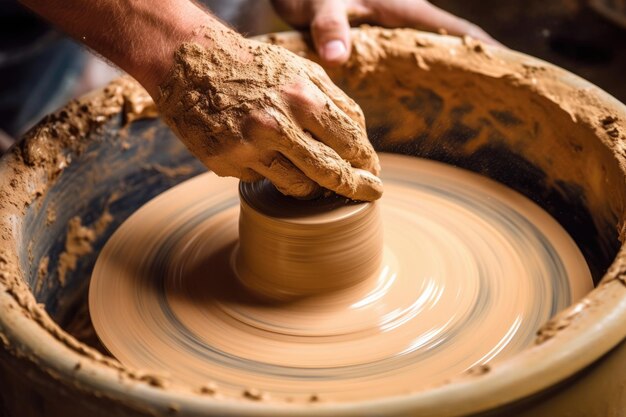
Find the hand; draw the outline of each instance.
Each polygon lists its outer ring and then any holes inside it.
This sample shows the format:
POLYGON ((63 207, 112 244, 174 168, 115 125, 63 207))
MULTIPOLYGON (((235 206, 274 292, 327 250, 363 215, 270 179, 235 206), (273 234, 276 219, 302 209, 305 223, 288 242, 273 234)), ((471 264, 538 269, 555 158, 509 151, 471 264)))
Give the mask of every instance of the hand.
POLYGON ((275 9, 288 23, 296 27, 310 27, 315 45, 319 55, 327 64, 341 64, 349 58, 351 46, 350 39, 350 22, 367 22, 388 27, 412 27, 428 30, 446 30, 449 34, 461 36, 466 35, 490 44, 499 44, 479 27, 467 21, 457 17, 433 5, 425 0, 272 0, 275 9))
POLYGON ((195 155, 219 176, 236 176, 245 181, 255 181, 265 177, 285 194, 304 198, 315 194, 323 187, 351 199, 371 201, 382 195, 382 184, 376 176, 379 171, 378 159, 366 135, 363 115, 358 105, 331 82, 321 67, 282 48, 246 39, 226 29, 202 37, 208 40, 209 48, 196 41, 183 44, 177 52, 173 69, 161 87, 157 104, 165 120, 195 155))
POLYGON ((382 184, 376 176, 379 170, 378 159, 366 135, 362 113, 359 107, 331 82, 320 67, 279 47, 247 40, 224 26, 190 0, 168 0, 155 7, 153 0, 101 0, 89 2, 82 0, 21 0, 29 7, 122 68, 141 83, 155 100, 164 119, 177 135, 202 162, 219 175, 238 177, 247 182, 267 178, 283 193, 299 197, 311 197, 323 187, 355 200, 374 200, 382 195, 382 184), (110 30, 103 30, 102 22, 117 22, 110 30))

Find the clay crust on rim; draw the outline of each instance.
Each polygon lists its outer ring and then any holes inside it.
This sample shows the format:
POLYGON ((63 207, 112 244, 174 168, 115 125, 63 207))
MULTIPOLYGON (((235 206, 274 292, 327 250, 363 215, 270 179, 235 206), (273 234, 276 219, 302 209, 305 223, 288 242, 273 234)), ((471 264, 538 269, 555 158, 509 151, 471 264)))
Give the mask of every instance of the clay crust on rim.
MULTIPOLYGON (((0 226, 2 233, 0 250, 0 342, 15 361, 27 364, 42 384, 104 398, 134 411, 149 413, 159 412, 166 413, 177 407, 180 414, 204 413, 226 415, 349 415, 379 409, 388 414, 415 412, 449 416, 477 412, 513 402, 541 391, 574 374, 599 358, 626 338, 626 249, 622 248, 600 285, 581 301, 561 313, 540 330, 536 346, 514 358, 497 366, 478 369, 445 385, 399 397, 345 404, 316 404, 303 406, 226 400, 210 401, 195 388, 175 385, 165 376, 129 369, 74 339, 56 324, 34 298, 19 267, 19 243, 22 231, 19 219, 28 207, 44 195, 71 161, 67 156, 80 153, 90 138, 90 133, 121 112, 129 122, 138 116, 153 117, 154 113, 148 95, 131 79, 124 77, 113 82, 107 87, 70 104, 55 114, 46 118, 4 156, 0 165, 0 226)), ((375 64, 358 51, 379 42, 381 55, 373 56, 376 61, 400 54, 417 54, 416 65, 440 62, 493 78, 506 78, 519 87, 530 89, 554 101, 576 121, 592 128, 607 147, 613 151, 622 172, 626 178, 626 160, 624 152, 626 108, 611 96, 580 78, 540 60, 511 51, 484 46, 468 38, 462 40, 408 30, 390 30, 365 28, 354 31, 355 53, 354 60, 365 67, 375 64), (543 69, 532 81, 525 76, 529 67, 543 69), (615 118, 608 131, 604 122, 608 114, 615 118), (577 101, 565 104, 563 98, 577 96, 577 101)), ((268 35, 262 39, 302 51, 307 47, 298 33, 268 35)))

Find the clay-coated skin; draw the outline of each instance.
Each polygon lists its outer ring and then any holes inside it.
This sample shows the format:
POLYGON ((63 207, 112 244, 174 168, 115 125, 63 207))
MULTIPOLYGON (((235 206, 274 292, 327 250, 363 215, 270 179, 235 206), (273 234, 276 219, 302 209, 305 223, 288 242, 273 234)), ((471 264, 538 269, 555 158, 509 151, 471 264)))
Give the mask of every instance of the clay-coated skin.
POLYGON ((239 36, 225 29, 219 35, 207 32, 208 39, 221 38, 210 49, 197 42, 184 43, 176 52, 174 65, 167 79, 160 87, 160 94, 156 102, 162 117, 196 157, 219 176, 234 176, 245 181, 257 181, 266 177, 285 194, 302 198, 316 195, 322 186, 354 200, 371 201, 381 197, 383 187, 378 178, 379 162, 365 131, 365 122, 360 107, 332 83, 320 66, 302 58, 281 47, 249 40, 246 47, 234 47, 239 36))
MULTIPOLYGON (((237 275, 239 204, 236 183, 207 173, 182 184, 149 202, 117 230, 101 253, 93 273, 90 291, 90 309, 94 325, 105 346, 125 365, 166 373, 177 380, 197 386, 209 385, 218 396, 283 402, 342 401, 398 395, 441 383, 464 372, 478 369, 516 354, 533 343, 538 327, 557 312, 579 299, 593 287, 586 263, 573 241, 553 219, 531 201, 500 184, 470 172, 426 160, 394 155, 381 155, 386 196, 375 204, 379 206, 384 235, 381 266, 367 278, 343 288, 289 300, 272 301, 246 289, 237 275)), ((338 209, 352 218, 360 211, 349 205, 308 217, 318 230, 334 230, 338 237, 354 228, 354 224, 337 225, 338 209)), ((297 290, 302 264, 287 262, 294 257, 320 259, 310 252, 314 245, 299 253, 272 252, 277 269, 293 268, 293 279, 289 284, 297 290)), ((284 221, 272 223, 274 235, 307 217, 297 212, 290 220, 285 209, 264 208, 264 212, 284 221)), ((346 239, 331 240, 320 232, 325 248, 350 261, 353 255, 346 247, 346 239)), ((247 237, 247 250, 253 251, 256 242, 260 253, 266 255, 266 240, 247 237)), ((334 280, 328 264, 320 266, 319 282, 334 280)), ((373 247, 379 247, 376 239, 369 239, 373 247)), ((316 264, 306 264, 307 274, 316 264)))

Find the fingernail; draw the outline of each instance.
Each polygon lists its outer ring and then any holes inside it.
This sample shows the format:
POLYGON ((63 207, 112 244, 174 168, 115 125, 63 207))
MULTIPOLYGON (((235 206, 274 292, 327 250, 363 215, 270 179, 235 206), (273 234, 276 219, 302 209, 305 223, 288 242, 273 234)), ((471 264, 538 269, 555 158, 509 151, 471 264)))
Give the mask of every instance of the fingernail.
POLYGON ((326 43, 323 47, 322 54, 324 59, 328 61, 338 61, 342 59, 345 55, 347 51, 346 46, 341 40, 333 40, 326 43))

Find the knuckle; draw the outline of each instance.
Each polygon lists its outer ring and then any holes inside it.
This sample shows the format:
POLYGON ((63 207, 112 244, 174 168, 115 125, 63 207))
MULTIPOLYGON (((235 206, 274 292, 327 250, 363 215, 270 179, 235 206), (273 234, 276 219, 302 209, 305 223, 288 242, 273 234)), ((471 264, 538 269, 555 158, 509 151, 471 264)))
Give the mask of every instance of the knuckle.
POLYGON ((321 65, 312 61, 308 61, 307 66, 308 76, 313 83, 321 89, 328 89, 332 88, 333 83, 331 79, 328 74, 321 65))
POLYGON ((323 82, 330 82, 330 79, 325 71, 321 65, 315 62, 311 61, 310 60, 307 64, 311 73, 316 76, 323 82))
POLYGON ((285 99, 290 102, 296 101, 300 99, 303 94, 304 90, 306 87, 303 81, 299 80, 286 85, 282 89, 282 94, 285 99))
POLYGON ((316 108, 320 106, 318 95, 311 87, 304 82, 296 82, 285 89, 285 98, 291 106, 305 108, 316 108))
POLYGON ((344 183, 344 179, 341 173, 341 171, 337 172, 333 172, 329 177, 329 186, 334 190, 335 190, 341 187, 344 183))
POLYGON ((279 129, 279 123, 273 115, 268 109, 263 109, 252 112, 247 115, 245 119, 245 123, 251 131, 259 130, 268 131, 275 131, 279 129))
POLYGON ((340 158, 335 158, 333 157, 328 159, 323 157, 326 174, 327 187, 336 190, 342 187, 347 182, 351 175, 351 169, 349 164, 344 160, 340 158))
POLYGON ((338 122, 346 133, 345 139, 354 142, 359 143, 363 141, 367 138, 366 132, 364 128, 357 119, 356 114, 352 114, 349 112, 345 112, 338 118, 338 122))
POLYGON ((363 169, 364 169, 370 172, 375 175, 379 175, 380 173, 380 163, 378 157, 376 153, 372 153, 371 155, 368 155, 367 163, 364 165, 363 169))
POLYGON ((365 117, 363 111, 357 106, 350 106, 347 113, 356 124, 356 128, 360 135, 366 136, 365 129, 366 124, 365 121, 365 117))

